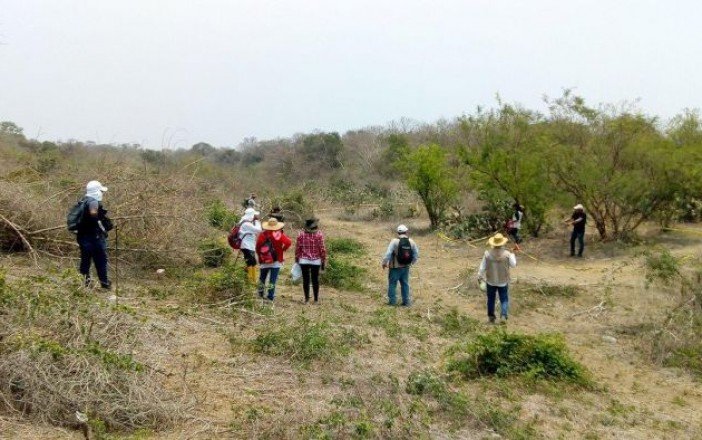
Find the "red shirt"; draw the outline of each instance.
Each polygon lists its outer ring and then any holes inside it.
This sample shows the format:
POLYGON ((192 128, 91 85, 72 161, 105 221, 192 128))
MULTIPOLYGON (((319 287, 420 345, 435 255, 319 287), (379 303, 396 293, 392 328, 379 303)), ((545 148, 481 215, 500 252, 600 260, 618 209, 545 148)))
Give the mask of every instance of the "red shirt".
POLYGON ((309 232, 302 230, 297 238, 296 247, 296 260, 302 259, 313 260, 320 259, 323 265, 326 260, 326 249, 323 234, 319 231, 309 232))
POLYGON ((277 261, 281 263, 284 262, 284 253, 292 244, 291 239, 285 235, 283 231, 274 231, 264 230, 263 233, 259 234, 256 245, 257 255, 260 251, 260 248, 269 237, 272 243, 277 255, 277 261), (280 232, 280 236, 276 239, 276 232, 280 232))

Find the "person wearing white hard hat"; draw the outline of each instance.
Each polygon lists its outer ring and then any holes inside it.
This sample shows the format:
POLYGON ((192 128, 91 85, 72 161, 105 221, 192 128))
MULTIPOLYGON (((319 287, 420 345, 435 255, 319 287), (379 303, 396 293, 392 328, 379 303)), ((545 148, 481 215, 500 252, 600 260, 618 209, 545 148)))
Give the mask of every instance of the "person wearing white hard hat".
POLYGON ((509 240, 501 234, 497 233, 487 241, 492 249, 486 251, 483 256, 478 272, 478 279, 486 284, 485 289, 487 297, 487 311, 489 322, 494 323, 496 319, 495 312, 495 304, 496 296, 499 295, 501 310, 501 319, 503 323, 508 319, 509 305, 509 298, 508 291, 510 279, 510 268, 516 267, 517 262, 514 254, 503 248, 509 240))
POLYGON ((107 236, 112 227, 112 221, 107 217, 107 213, 102 204, 104 193, 108 190, 100 182, 94 180, 87 183, 85 196, 81 201, 83 211, 76 229, 77 239, 80 249, 80 263, 79 270, 85 279, 86 285, 91 285, 90 266, 94 263, 101 287, 108 290, 112 287, 108 277, 107 260, 107 236))
POLYGON ((409 230, 406 225, 401 224, 397 228, 398 237, 391 241, 384 256, 382 263, 382 268, 389 268, 388 279, 388 301, 389 305, 396 305, 396 284, 400 282, 402 302, 402 306, 410 306, 411 304, 409 279, 410 267, 417 262, 419 255, 418 247, 414 241, 408 237, 409 230))
POLYGON ((239 223, 239 237, 241 240, 241 245, 240 249, 244 257, 248 280, 253 284, 257 284, 257 279, 256 268, 257 264, 256 255, 256 243, 258 235, 263 231, 259 217, 260 213, 253 208, 247 208, 239 223))
POLYGON ((570 243, 570 256, 575 258, 575 242, 578 241, 579 247, 577 257, 583 257, 584 244, 585 228, 587 220, 587 216, 585 212, 582 204, 577 204, 573 209, 573 213, 571 217, 564 222, 573 226, 573 230, 571 234, 570 243))

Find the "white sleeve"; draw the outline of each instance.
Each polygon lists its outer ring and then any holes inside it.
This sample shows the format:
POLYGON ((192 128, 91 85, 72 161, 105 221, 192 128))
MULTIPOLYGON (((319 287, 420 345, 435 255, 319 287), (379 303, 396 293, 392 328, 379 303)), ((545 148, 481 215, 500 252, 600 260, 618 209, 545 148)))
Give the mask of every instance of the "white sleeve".
POLYGON ((509 258, 509 266, 513 268, 516 267, 517 263, 515 254, 514 253, 510 253, 509 258))
POLYGON ((480 266, 479 265, 478 275, 481 276, 485 273, 486 269, 486 258, 487 254, 486 252, 483 256, 480 266))

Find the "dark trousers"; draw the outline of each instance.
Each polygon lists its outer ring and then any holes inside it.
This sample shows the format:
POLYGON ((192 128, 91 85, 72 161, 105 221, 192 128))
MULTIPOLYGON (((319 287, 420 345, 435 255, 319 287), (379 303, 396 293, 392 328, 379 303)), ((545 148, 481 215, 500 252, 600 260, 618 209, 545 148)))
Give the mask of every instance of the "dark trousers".
POLYGON ((83 236, 78 238, 78 242, 80 249, 80 254, 81 258, 79 270, 82 275, 86 278, 86 281, 90 280, 90 271, 91 263, 94 263, 100 282, 103 287, 108 287, 110 283, 107 270, 107 246, 106 239, 102 237, 93 237, 83 236))
POLYGON ((520 244, 522 241, 520 234, 520 229, 516 228, 510 228, 508 234, 512 237, 516 244, 520 244))
POLYGON ((579 246, 578 256, 582 256, 584 248, 584 239, 585 231, 579 231, 573 230, 571 235, 570 244, 570 255, 573 256, 575 255, 575 243, 577 239, 579 246))
POLYGON ((249 267, 253 267, 257 265, 256 257, 254 251, 247 249, 241 249, 245 262, 246 266, 249 267))
POLYGON ((487 314, 491 321, 495 321, 495 308, 496 296, 499 296, 501 311, 501 317, 505 318, 508 316, 509 304, 508 285, 500 287, 487 284, 486 288, 487 302, 487 314))
POLYGON ((318 301, 319 289, 319 281, 320 265, 300 264, 300 267, 302 271, 303 284, 303 288, 305 299, 305 301, 309 301, 309 297, 310 283, 311 282, 313 291, 314 301, 318 301))

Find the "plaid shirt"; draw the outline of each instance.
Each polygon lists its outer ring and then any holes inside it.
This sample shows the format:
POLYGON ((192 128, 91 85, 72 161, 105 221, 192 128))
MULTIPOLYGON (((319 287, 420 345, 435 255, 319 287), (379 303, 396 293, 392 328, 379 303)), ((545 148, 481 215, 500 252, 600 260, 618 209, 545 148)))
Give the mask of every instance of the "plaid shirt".
POLYGON ((312 232, 301 231, 297 238, 295 256, 297 260, 302 259, 313 260, 320 259, 323 264, 326 260, 326 249, 323 235, 320 231, 312 232))

